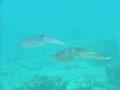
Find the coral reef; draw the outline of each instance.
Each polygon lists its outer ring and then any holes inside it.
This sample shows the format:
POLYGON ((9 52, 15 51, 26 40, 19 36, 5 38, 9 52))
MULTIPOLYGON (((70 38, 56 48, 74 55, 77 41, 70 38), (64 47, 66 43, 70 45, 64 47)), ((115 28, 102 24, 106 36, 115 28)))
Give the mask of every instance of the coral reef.
MULTIPOLYGON (((76 78, 76 80, 66 80, 59 76, 52 76, 54 77, 50 76, 42 75, 40 76, 39 75, 35 76, 32 80, 30 80, 24 83, 20 86, 13 87, 11 90, 120 90, 118 89, 113 89, 113 84, 112 83, 108 84, 108 82, 113 82, 111 79, 111 77, 108 81, 107 83, 106 80, 101 80, 104 78, 100 79, 102 78, 97 76, 92 76, 88 75, 80 78, 81 77, 76 78), (111 87, 112 89, 110 89, 111 87)), ((119 83, 117 82, 115 82, 115 83, 119 83)))
POLYGON ((106 75, 108 84, 108 88, 112 88, 112 90, 120 90, 120 63, 117 64, 109 66, 106 67, 106 75))
POLYGON ((36 76, 36 77, 28 82, 21 86, 12 88, 12 90, 66 90, 67 89, 68 81, 64 81, 61 77, 56 76, 56 77, 40 76, 36 76))
POLYGON ((85 87, 80 88, 79 90, 100 90, 100 89, 104 90, 105 86, 105 84, 106 84, 104 80, 98 80, 98 77, 100 79, 98 76, 92 77, 87 76, 89 77, 85 79, 85 83, 86 83, 85 87))

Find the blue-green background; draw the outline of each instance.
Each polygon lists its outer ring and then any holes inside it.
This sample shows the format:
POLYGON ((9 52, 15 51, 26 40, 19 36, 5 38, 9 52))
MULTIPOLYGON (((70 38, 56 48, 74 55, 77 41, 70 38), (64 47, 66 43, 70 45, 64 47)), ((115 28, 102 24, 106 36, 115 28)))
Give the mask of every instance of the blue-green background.
MULTIPOLYGON (((120 32, 120 0, 0 0, 0 33, 1 37, 0 42, 0 83, 4 86, 5 90, 12 90, 11 87, 18 85, 22 85, 26 81, 28 81, 36 75, 43 74, 41 75, 46 75, 50 76, 59 75, 65 79, 73 80, 77 80, 78 78, 82 78, 84 82, 84 76, 92 76, 102 80, 106 80, 105 77, 110 77, 105 75, 105 71, 106 65, 119 62, 119 48, 120 36, 119 38, 120 32), (65 48, 74 47, 80 47, 87 48, 91 50, 100 50, 104 47, 104 43, 110 42, 107 47, 112 47, 108 51, 107 55, 109 55, 113 57, 111 61, 96 61, 91 59, 87 61, 83 59, 79 59, 75 61, 67 62, 62 62, 56 61, 51 57, 57 52, 65 48), (39 48, 29 49, 22 48, 18 46, 18 43, 22 38, 33 35, 38 35, 43 34, 48 35, 48 36, 65 42, 68 45, 62 46, 52 44, 48 44, 39 48), (81 68, 81 66, 86 68, 81 68)), ((94 89, 97 90, 104 90, 102 89, 94 89)), ((70 87, 70 85, 67 86, 70 87)), ((70 90, 72 89, 67 89, 70 90)))

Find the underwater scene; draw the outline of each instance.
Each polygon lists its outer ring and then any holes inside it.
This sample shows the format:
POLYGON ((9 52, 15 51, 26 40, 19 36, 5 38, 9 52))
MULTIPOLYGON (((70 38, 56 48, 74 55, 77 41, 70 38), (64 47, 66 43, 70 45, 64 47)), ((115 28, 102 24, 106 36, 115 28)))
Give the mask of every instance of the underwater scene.
POLYGON ((120 0, 0 0, 0 90, 120 90, 120 0))

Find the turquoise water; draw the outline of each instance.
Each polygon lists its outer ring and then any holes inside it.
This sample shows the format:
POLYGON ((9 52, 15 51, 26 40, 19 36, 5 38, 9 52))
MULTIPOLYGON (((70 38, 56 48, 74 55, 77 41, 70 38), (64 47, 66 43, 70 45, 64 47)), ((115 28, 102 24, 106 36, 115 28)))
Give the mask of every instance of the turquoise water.
POLYGON ((120 90, 120 60, 119 53, 120 48, 119 43, 120 45, 120 36, 119 38, 120 30, 120 9, 120 0, 33 0, 0 0, 0 18, 1 28, 0 33, 1 37, 0 42, 1 42, 0 49, 0 90, 120 90), (73 59, 69 61, 56 60, 53 56, 58 52, 73 47, 77 47, 84 48, 91 51, 101 53, 106 56, 113 57, 109 60, 101 60, 103 59, 98 60, 93 58, 85 57, 81 57, 73 59), (37 48, 24 48, 19 45, 20 41, 24 38, 39 35, 43 35, 41 34, 47 35, 51 40, 51 38, 65 43, 65 45, 61 45, 52 43, 50 43, 40 46, 37 48))

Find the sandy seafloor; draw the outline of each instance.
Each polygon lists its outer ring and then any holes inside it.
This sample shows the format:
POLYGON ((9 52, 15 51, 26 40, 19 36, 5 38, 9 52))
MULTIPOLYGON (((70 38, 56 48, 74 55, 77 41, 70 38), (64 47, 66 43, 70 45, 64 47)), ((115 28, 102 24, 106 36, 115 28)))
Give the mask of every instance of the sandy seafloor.
MULTIPOLYGON (((0 42, 0 90, 48 90, 46 83, 41 85, 46 87, 42 88, 22 89, 27 85, 29 85, 25 83, 29 82, 31 86, 35 83, 33 79, 35 78, 36 82, 40 76, 47 76, 50 78, 54 79, 54 77, 59 77, 63 78, 63 82, 66 81, 70 81, 66 85, 66 90, 120 90, 119 84, 120 82, 120 63, 119 65, 120 55, 120 36, 119 38, 120 32, 120 5, 119 7, 120 1, 116 0, 59 0, 33 0, 35 1, 29 0, 1 0, 0 3, 0 20, 1 18, 0 33, 1 37, 0 42), (106 55, 112 57, 112 59, 104 61, 105 60, 98 60, 87 58, 78 58, 74 60, 68 61, 63 61, 55 60, 52 56, 57 52, 71 47, 81 47, 95 51, 101 52, 106 55), (18 43, 25 37, 35 35, 44 34, 48 36, 65 42, 67 44, 65 45, 47 44, 43 46, 36 48, 31 49, 19 47, 18 43), (16 87, 23 87, 17 89, 16 87)), ((59 90, 57 89, 53 88, 55 90, 59 90)))

